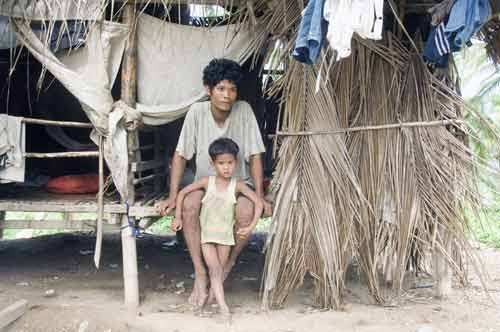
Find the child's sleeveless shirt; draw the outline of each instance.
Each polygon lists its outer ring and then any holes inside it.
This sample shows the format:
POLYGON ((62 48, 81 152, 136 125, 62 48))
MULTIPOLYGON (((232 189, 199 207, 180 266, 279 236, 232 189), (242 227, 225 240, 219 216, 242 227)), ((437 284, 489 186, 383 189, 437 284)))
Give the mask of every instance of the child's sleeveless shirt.
POLYGON ((236 179, 232 178, 226 190, 221 192, 217 191, 215 180, 215 176, 209 176, 208 185, 206 193, 202 201, 202 206, 200 216, 201 238, 201 243, 214 243, 226 245, 235 245, 233 226, 234 228, 234 219, 236 199, 236 179))

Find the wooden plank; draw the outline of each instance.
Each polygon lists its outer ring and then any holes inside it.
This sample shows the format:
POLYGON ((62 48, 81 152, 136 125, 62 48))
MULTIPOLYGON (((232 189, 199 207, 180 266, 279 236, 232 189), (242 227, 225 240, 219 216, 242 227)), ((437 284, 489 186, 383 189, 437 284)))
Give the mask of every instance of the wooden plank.
MULTIPOLYGON (((97 212, 97 205, 68 205, 45 203, 38 203, 34 202, 30 203, 0 202, 0 211, 10 211, 33 212, 97 212)), ((151 216, 160 216, 152 206, 130 206, 129 215, 136 218, 139 218, 151 216)), ((104 204, 104 213, 121 214, 126 214, 126 206, 123 204, 104 204)))
MULTIPOLYGON (((83 231, 90 230, 92 231, 96 230, 96 220, 74 220, 70 222, 63 220, 6 220, 0 225, 0 229, 53 229, 76 230, 83 231)), ((120 226, 117 224, 110 224, 106 222, 103 226, 103 230, 108 231, 116 231, 120 229, 120 226)))
POLYGON ((68 152, 46 153, 25 153, 22 155, 26 158, 70 158, 91 157, 98 157, 100 152, 96 151, 79 151, 77 152, 68 152))
POLYGON ((140 219, 146 217, 157 217, 161 216, 156 210, 153 206, 131 206, 130 209, 129 214, 134 217, 138 219, 140 219))
POLYGON ((149 160, 151 161, 147 161, 135 162, 131 164, 132 172, 137 172, 155 169, 164 167, 166 161, 162 160, 149 160))
MULTIPOLYGON (((50 203, 44 202, 40 203, 34 202, 28 202, 0 201, 0 211, 12 211, 35 212, 97 212, 97 205, 93 204, 66 204, 50 203)), ((104 213, 126 213, 126 206, 123 204, 104 204, 104 213)))
POLYGON ((93 128, 93 125, 90 123, 77 122, 61 121, 46 120, 42 119, 28 118, 22 118, 22 122, 30 124, 48 125, 51 126, 69 127, 86 128, 93 128))
POLYGON ((24 300, 20 300, 0 311, 0 330, 1 330, 9 325, 22 316, 28 309, 28 301, 24 300))

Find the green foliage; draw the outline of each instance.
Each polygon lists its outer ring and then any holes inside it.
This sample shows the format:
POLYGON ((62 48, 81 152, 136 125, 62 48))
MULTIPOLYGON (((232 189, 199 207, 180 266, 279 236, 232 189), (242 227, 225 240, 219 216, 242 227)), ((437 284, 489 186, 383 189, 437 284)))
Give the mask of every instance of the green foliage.
POLYGON ((483 160, 486 165, 495 170, 479 169, 478 177, 482 180, 479 188, 481 193, 481 202, 484 208, 479 215, 473 214, 471 210, 466 211, 469 218, 474 235, 477 240, 488 245, 500 248, 500 149, 499 145, 500 125, 500 69, 495 67, 487 57, 483 45, 475 45, 455 56, 455 60, 462 82, 462 92, 467 103, 473 111, 465 111, 465 120, 472 131, 470 143, 475 154, 483 160))

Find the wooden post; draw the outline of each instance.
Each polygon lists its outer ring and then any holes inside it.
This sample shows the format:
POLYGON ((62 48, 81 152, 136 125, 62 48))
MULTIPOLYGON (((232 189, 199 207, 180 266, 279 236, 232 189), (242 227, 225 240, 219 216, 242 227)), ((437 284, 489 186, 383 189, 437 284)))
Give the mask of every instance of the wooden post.
MULTIPOLYGON (((0 226, 4 222, 5 218, 5 213, 6 215, 5 211, 0 211, 0 226)), ((0 227, 0 240, 3 238, 3 229, 4 228, 0 227)))
POLYGON ((97 207, 98 209, 97 221, 96 230, 96 244, 94 254, 94 260, 96 268, 99 269, 100 263, 102 245, 103 233, 103 224, 104 202, 104 158, 103 154, 104 150, 103 141, 103 136, 99 135, 99 164, 98 168, 99 176, 99 187, 97 207))
MULTIPOLYGON (((135 108, 136 104, 136 60, 137 52, 135 15, 136 11, 135 2, 128 2, 124 5, 123 12, 123 23, 128 25, 130 29, 126 45, 122 64, 121 87, 121 99, 129 106, 135 108)), ((138 277, 136 241, 128 226, 128 218, 125 214, 122 218, 122 230, 121 234, 122 246, 123 267, 124 289, 124 295, 125 305, 130 308, 135 308, 139 306, 139 296, 138 277)), ((121 198, 126 200, 131 207, 135 201, 134 174, 131 169, 130 164, 136 161, 135 152, 137 148, 138 135, 136 130, 132 132, 128 132, 127 139, 129 163, 128 180, 128 197, 121 198)))
MULTIPOLYGON (((441 299, 444 299, 451 295, 452 287, 452 270, 450 266, 446 257, 442 253, 437 250, 435 250, 433 254, 433 278, 435 283, 434 288, 434 296, 441 299)), ((438 230, 443 240, 443 245, 446 253, 451 254, 452 243, 450 234, 442 229, 438 230)))

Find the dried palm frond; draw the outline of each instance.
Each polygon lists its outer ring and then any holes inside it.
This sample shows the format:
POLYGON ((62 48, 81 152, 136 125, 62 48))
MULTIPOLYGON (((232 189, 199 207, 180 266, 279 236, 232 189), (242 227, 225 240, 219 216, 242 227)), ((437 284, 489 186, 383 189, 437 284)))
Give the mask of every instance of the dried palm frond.
MULTIPOLYGON (((280 151, 276 182, 279 187, 273 218, 274 225, 269 238, 263 294, 264 305, 269 307, 282 305, 292 290, 300 286, 307 271, 313 277, 315 288, 316 302, 323 307, 337 308, 341 305, 344 286, 344 276, 347 266, 348 259, 352 254, 352 248, 355 223, 360 219, 357 213, 360 202, 360 188, 356 186, 356 180, 349 159, 343 135, 287 137, 283 139, 280 151)), ((312 68, 293 61, 285 79, 289 84, 285 87, 286 105, 283 115, 284 130, 292 131, 317 130, 340 127, 330 86, 324 86, 315 94, 316 71, 312 68)))

